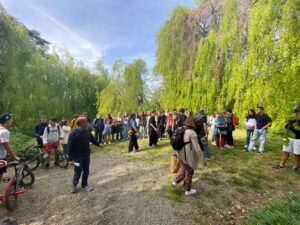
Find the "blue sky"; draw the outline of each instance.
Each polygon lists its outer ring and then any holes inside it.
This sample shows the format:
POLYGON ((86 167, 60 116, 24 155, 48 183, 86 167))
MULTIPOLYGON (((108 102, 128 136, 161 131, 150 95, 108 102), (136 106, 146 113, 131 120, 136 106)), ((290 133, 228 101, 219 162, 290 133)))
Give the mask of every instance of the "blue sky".
POLYGON ((109 68, 118 58, 130 63, 135 58, 142 58, 146 61, 149 68, 153 67, 155 63, 155 54, 156 48, 155 39, 160 27, 167 18, 171 10, 178 4, 193 6, 194 0, 0 0, 6 10, 29 28, 40 31, 41 36, 59 48, 67 48, 76 59, 82 60, 92 68, 95 62, 102 57, 109 68))

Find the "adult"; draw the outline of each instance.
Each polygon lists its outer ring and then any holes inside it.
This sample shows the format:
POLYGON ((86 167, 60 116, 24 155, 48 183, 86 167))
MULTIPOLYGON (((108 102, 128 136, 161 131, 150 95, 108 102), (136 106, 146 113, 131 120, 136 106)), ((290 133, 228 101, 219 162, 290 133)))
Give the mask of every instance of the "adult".
POLYGON ((112 114, 108 114, 104 122, 105 124, 103 132, 104 145, 105 143, 107 144, 111 144, 111 129, 113 121, 112 114))
POLYGON ((98 143, 99 142, 101 146, 103 142, 103 135, 102 135, 104 128, 104 120, 101 115, 100 113, 93 123, 93 127, 95 132, 95 137, 98 143))
POLYGON ((175 123, 173 115, 171 112, 169 112, 166 120, 166 127, 169 137, 170 140, 175 130, 175 123))
POLYGON ((36 139, 37 144, 41 152, 43 149, 43 139, 42 141, 44 131, 45 129, 48 125, 48 119, 46 115, 42 115, 40 118, 40 123, 37 124, 34 129, 33 134, 33 135, 36 139))
POLYGON ((215 127, 216 139, 216 146, 219 148, 224 149, 225 145, 226 135, 227 135, 226 124, 226 119, 224 115, 225 112, 223 110, 222 112, 218 112, 216 118, 215 123, 216 123, 215 127))
POLYGON ((186 109, 182 108, 178 110, 178 113, 176 117, 176 124, 177 128, 183 126, 184 121, 188 118, 187 117, 185 114, 185 110, 186 109))
MULTIPOLYGON (((246 145, 243 147, 247 150, 250 143, 251 137, 253 137, 254 130, 256 125, 256 113, 254 109, 249 109, 247 115, 245 119, 246 133, 246 145)), ((254 149, 256 148, 254 147, 253 147, 254 149)))
POLYGON ((268 128, 272 125, 272 121, 270 117, 266 114, 264 113, 264 109, 262 106, 258 106, 260 107, 257 107, 256 124, 256 125, 253 136, 251 140, 248 148, 248 152, 251 152, 255 145, 259 137, 260 139, 259 153, 261 154, 264 152, 264 148, 267 134, 268 128))
MULTIPOLYGON (((57 154, 59 147, 59 141, 63 139, 63 133, 60 126, 57 123, 57 122, 56 118, 52 117, 49 121, 49 125, 44 129, 43 138, 43 143, 45 152, 48 153, 48 152, 53 150, 54 152, 54 158, 55 160, 54 165, 57 165, 58 163, 58 154, 57 154)), ((45 168, 47 171, 50 165, 50 158, 48 155, 45 160, 45 168)))
POLYGON ((121 113, 122 112, 118 112, 116 120, 117 120, 117 140, 123 140, 123 122, 124 124, 123 120, 123 117, 121 113))
POLYGON ((140 128, 140 138, 145 139, 147 136, 147 117, 145 112, 141 112, 140 115, 140 119, 141 123, 140 128))
POLYGON ((20 158, 16 156, 13 150, 10 145, 10 133, 8 129, 12 124, 13 122, 12 116, 11 115, 6 113, 0 116, 0 159, 2 166, 0 169, 0 181, 2 181, 3 175, 6 171, 7 167, 6 166, 6 162, 7 154, 12 158, 16 160, 20 160, 20 158))
POLYGON ((124 140, 128 140, 128 136, 129 124, 129 118, 127 112, 124 113, 123 122, 123 138, 124 140))
POLYGON ((149 146, 151 147, 155 147, 157 146, 158 138, 158 131, 157 124, 155 118, 156 112, 154 111, 152 111, 151 116, 149 120, 149 146))
POLYGON ((188 117, 183 124, 186 129, 184 135, 184 141, 186 144, 183 149, 176 153, 180 161, 180 168, 177 174, 175 179, 171 185, 176 186, 182 181, 184 181, 185 195, 191 195, 196 193, 196 190, 191 188, 192 184, 192 180, 194 173, 194 171, 197 167, 200 159, 205 166, 205 160, 200 147, 197 136, 196 132, 193 130, 196 128, 195 121, 194 117, 188 117))
POLYGON ((129 135, 129 141, 128 152, 130 153, 134 153, 139 150, 138 140, 137 136, 138 130, 136 119, 136 114, 132 112, 130 120, 129 135), (135 148, 135 151, 133 151, 133 148, 135 148))
POLYGON ((299 117, 300 111, 299 109, 295 109, 293 113, 293 116, 290 118, 285 126, 286 131, 289 141, 289 142, 288 146, 283 146, 283 154, 279 165, 275 166, 274 168, 279 170, 284 169, 285 169, 285 165, 289 158, 290 153, 293 153, 295 157, 293 169, 294 172, 299 173, 300 159, 300 119, 299 117))
POLYGON ((207 117, 204 109, 200 109, 198 112, 198 113, 195 118, 196 126, 196 131, 198 139, 200 146, 204 153, 205 158, 208 159, 212 159, 212 155, 208 147, 208 128, 207 117))
POLYGON ((65 119, 61 121, 61 126, 63 127, 61 127, 63 134, 63 138, 61 142, 63 151, 64 154, 66 155, 70 154, 68 152, 68 142, 69 136, 71 132, 71 128, 68 120, 65 119))
POLYGON ((79 116, 78 114, 74 114, 73 117, 70 122, 70 126, 72 130, 77 128, 77 126, 76 121, 79 116))
POLYGON ((227 132, 226 139, 226 143, 225 147, 230 148, 234 148, 234 145, 233 132, 235 129, 235 125, 234 127, 233 120, 234 114, 233 114, 231 109, 227 109, 227 113, 226 124, 227 122, 226 128, 227 132))
POLYGON ((157 123, 158 127, 158 136, 160 139, 161 141, 164 136, 166 123, 166 116, 164 111, 160 111, 159 114, 157 123))
POLYGON ((90 152, 91 154, 90 146, 90 142, 97 146, 101 146, 100 145, 88 129, 89 123, 86 117, 79 117, 76 122, 77 124, 77 128, 71 132, 68 143, 69 147, 69 152, 70 164, 74 164, 74 174, 72 182, 72 186, 71 193, 76 193, 78 184, 82 174, 81 188, 86 191, 91 191, 94 189, 88 185, 89 170, 90 160, 90 152))
POLYGON ((213 115, 212 115, 209 123, 211 128, 211 135, 212 141, 212 145, 216 145, 216 131, 215 133, 216 122, 215 124, 216 116, 217 112, 214 112, 213 115))

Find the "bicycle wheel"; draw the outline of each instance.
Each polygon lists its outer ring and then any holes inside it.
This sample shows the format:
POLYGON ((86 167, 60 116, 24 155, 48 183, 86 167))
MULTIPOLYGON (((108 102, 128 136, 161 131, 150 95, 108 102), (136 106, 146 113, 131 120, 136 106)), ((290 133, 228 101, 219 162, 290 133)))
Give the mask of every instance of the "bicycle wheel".
POLYGON ((18 196, 16 193, 17 192, 16 187, 16 181, 17 180, 13 179, 9 181, 6 186, 5 196, 5 200, 4 200, 7 210, 12 211, 16 208, 17 204, 18 196))
POLYGON ((68 166, 68 157, 64 154, 60 152, 58 152, 58 157, 57 155, 58 159, 58 165, 62 168, 67 168, 68 166))
POLYGON ((30 169, 26 167, 24 167, 24 171, 23 169, 21 176, 22 174, 22 180, 20 182, 21 186, 26 187, 31 187, 33 184, 35 180, 35 176, 34 175, 30 169))
POLYGON ((34 170, 38 168, 40 164, 40 157, 32 154, 27 154, 29 155, 25 155, 24 157, 26 160, 26 164, 30 170, 34 170))

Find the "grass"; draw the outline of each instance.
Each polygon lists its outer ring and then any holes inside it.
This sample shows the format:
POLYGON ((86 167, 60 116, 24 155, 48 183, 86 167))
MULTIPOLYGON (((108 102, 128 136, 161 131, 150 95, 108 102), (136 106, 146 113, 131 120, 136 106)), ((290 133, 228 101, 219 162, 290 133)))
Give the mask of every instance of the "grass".
MULTIPOLYGON (((235 130, 234 135, 236 148, 223 150, 218 149, 214 146, 208 146, 216 159, 207 162, 205 169, 201 167, 195 171, 193 185, 199 192, 193 197, 185 197, 182 185, 175 189, 169 186, 175 174, 169 174, 169 163, 170 157, 173 151, 167 140, 160 141, 158 148, 147 148, 148 140, 139 140, 142 151, 132 155, 127 154, 128 142, 120 142, 100 150, 116 155, 120 155, 126 157, 131 161, 139 160, 149 167, 155 167, 161 172, 156 174, 154 179, 157 179, 157 183, 161 183, 161 195, 177 204, 190 204, 195 210, 191 218, 195 223, 202 224, 244 224, 248 217, 254 218, 253 210, 268 205, 271 199, 282 197, 283 194, 289 197, 293 191, 300 188, 300 175, 292 173, 292 159, 288 162, 286 171, 276 171, 271 168, 273 165, 278 164, 281 156, 281 147, 280 138, 275 135, 268 135, 265 154, 248 153, 243 151, 245 139, 245 134, 244 130, 235 130)), ((272 224, 262 221, 262 223, 248 223, 251 224, 272 224)), ((272 207, 280 207, 278 203, 272 207)), ((270 216, 276 219, 275 214, 270 216)))

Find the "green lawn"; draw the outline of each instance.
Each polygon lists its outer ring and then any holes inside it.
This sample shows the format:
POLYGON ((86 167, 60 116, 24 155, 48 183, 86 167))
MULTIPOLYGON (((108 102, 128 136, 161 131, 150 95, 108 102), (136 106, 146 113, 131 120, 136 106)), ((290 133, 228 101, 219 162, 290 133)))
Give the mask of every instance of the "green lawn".
MULTIPOLYGON (((158 172, 155 177, 161 185, 161 190, 159 194, 166 198, 171 199, 178 204, 190 204, 195 210, 192 214, 195 223, 198 224, 245 224, 248 218, 249 224, 277 224, 275 223, 268 223, 268 218, 259 223, 257 222, 265 210, 254 211, 257 209, 266 206, 269 211, 273 208, 279 207, 281 201, 277 202, 270 207, 268 204, 271 200, 279 198, 287 198, 299 192, 300 184, 300 175, 292 173, 292 159, 288 162, 286 171, 276 171, 272 169, 273 165, 278 164, 281 156, 281 144, 278 137, 270 135, 267 141, 265 153, 262 155, 254 153, 248 153, 243 151, 245 132, 242 130, 237 130, 234 134, 236 148, 232 149, 220 150, 215 147, 210 145, 210 149, 216 159, 208 162, 206 168, 200 168, 195 173, 193 186, 199 191, 194 197, 185 197, 182 185, 174 190, 170 184, 175 174, 169 174, 169 163, 170 157, 173 151, 167 140, 161 141, 159 147, 153 149, 147 147, 148 140, 139 140, 142 151, 132 155, 127 153, 127 142, 123 142, 108 146, 101 150, 117 155, 123 155, 131 160, 139 160, 143 162, 148 166, 158 167, 158 171, 166 171, 162 173, 158 172)), ((272 214, 271 219, 275 219, 269 221, 275 221, 277 216, 272 214)), ((299 197, 296 196, 294 201, 299 203, 299 197)), ((278 214, 279 209, 273 213, 278 214)), ((282 224, 280 218, 278 224, 282 224)), ((267 213, 265 217, 270 217, 267 213)))

